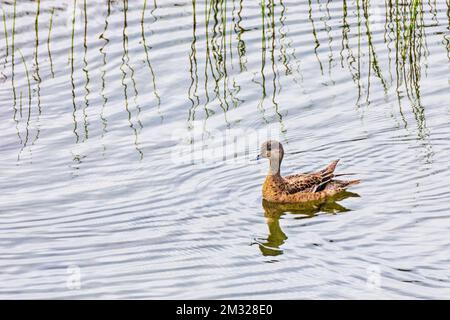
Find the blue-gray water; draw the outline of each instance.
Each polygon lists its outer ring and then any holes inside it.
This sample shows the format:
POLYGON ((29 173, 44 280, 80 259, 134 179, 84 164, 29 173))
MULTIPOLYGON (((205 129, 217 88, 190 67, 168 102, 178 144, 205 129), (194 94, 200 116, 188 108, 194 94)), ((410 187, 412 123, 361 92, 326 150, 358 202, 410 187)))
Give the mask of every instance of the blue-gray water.
POLYGON ((137 1, 22 1, 1 0, 0 47, 0 298, 364 298, 448 298, 450 294, 450 172, 449 35, 448 4, 444 1, 269 1, 137 1), (340 157, 339 172, 353 173, 364 182, 351 189, 352 196, 297 210, 263 207, 260 189, 268 163, 252 161, 261 141, 253 137, 269 132, 284 144, 286 152, 282 170, 285 174, 314 170, 340 157))

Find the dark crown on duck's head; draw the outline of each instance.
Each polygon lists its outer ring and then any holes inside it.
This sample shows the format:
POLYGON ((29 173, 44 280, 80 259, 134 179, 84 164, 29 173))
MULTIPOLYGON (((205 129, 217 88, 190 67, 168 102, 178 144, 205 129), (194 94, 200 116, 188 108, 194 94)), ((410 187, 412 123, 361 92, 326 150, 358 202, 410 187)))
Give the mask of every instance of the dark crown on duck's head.
POLYGON ((261 158, 278 159, 280 162, 284 155, 284 151, 283 147, 281 143, 275 140, 268 140, 261 145, 260 154, 258 155, 258 159, 261 158))

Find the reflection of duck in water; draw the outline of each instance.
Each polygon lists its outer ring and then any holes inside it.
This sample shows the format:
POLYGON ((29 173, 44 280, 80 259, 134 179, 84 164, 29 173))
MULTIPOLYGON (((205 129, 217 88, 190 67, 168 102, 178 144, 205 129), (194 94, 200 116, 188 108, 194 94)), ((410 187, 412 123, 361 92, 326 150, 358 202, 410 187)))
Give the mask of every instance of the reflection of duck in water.
POLYGON ((283 252, 280 248, 284 243, 287 237, 280 227, 280 217, 287 213, 298 215, 299 219, 314 217, 317 213, 322 212, 333 214, 349 211, 351 211, 336 202, 351 197, 359 197, 358 194, 345 191, 330 197, 320 200, 294 204, 292 203, 276 203, 263 200, 262 202, 269 231, 268 237, 262 241, 258 238, 257 243, 261 251, 264 256, 274 256, 282 254, 283 252))
POLYGON ((334 174, 335 168, 339 160, 334 161, 324 169, 313 173, 302 174, 298 174, 282 177, 280 173, 280 167, 284 154, 283 146, 277 141, 271 140, 262 144, 260 154, 257 158, 268 158, 270 162, 269 172, 263 185, 263 198, 268 201, 279 203, 297 203, 302 202, 317 201, 340 193, 350 186, 358 184, 361 180, 337 180, 332 178, 339 176, 334 174))

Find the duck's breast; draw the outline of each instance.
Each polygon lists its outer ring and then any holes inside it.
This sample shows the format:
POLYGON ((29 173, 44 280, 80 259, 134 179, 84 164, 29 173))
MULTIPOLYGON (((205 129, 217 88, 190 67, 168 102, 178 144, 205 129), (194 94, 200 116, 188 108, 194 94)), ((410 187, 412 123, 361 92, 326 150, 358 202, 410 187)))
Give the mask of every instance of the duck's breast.
POLYGON ((263 186, 262 190, 262 194, 264 199, 270 201, 277 201, 281 198, 283 197, 284 193, 283 185, 281 180, 277 177, 270 175, 268 175, 265 180, 263 186))

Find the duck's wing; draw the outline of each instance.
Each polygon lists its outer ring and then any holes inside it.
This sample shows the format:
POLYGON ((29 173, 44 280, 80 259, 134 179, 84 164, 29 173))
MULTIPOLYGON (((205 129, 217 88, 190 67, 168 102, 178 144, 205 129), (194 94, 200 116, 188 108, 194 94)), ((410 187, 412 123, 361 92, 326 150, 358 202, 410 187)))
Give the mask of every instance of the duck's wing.
POLYGON ((324 169, 317 172, 306 174, 300 174, 292 175, 284 177, 286 184, 286 191, 290 194, 301 192, 310 193, 321 191, 325 188, 328 183, 333 179, 334 175, 334 171, 337 164, 339 160, 335 160, 329 165, 324 169))
POLYGON ((321 185, 324 180, 321 174, 313 173, 315 174, 310 174, 302 176, 295 176, 285 177, 286 185, 286 191, 290 194, 301 192, 309 192, 307 193, 315 192, 317 188, 321 185))

